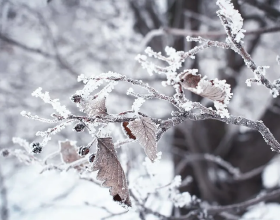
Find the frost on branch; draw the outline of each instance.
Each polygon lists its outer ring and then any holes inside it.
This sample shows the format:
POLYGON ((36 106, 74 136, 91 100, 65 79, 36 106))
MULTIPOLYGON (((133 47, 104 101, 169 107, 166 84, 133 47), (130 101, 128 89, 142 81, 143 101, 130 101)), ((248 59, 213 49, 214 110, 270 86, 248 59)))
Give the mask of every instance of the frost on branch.
POLYGON ((46 131, 38 131, 36 134, 36 136, 40 136, 44 138, 43 139, 41 143, 40 144, 42 147, 47 145, 46 144, 51 140, 51 137, 49 136, 53 135, 57 134, 57 133, 66 128, 66 126, 70 125, 73 121, 72 120, 69 120, 65 121, 60 124, 59 124, 52 128, 48 128, 48 130, 46 131))
POLYGON ((136 113, 138 113, 138 112, 140 108, 143 104, 145 101, 143 98, 139 97, 140 98, 137 98, 134 102, 132 106, 132 110, 136 113))
POLYGON ((110 136, 105 138, 98 138, 98 142, 97 147, 98 149, 94 161, 93 167, 93 171, 98 171, 97 178, 98 180, 102 181, 102 185, 106 187, 110 187, 110 193, 113 197, 114 201, 120 202, 122 204, 127 206, 131 206, 131 202, 129 197, 129 193, 126 178, 124 172, 120 163, 117 157, 116 151, 115 151, 112 139, 110 136))
POLYGON ((127 127, 131 130, 131 132, 136 138, 136 139, 144 149, 145 152, 148 157, 151 161, 155 161, 157 157, 157 147, 156 136, 157 126, 150 118, 146 117, 140 117, 139 119, 135 119, 135 120, 129 123, 127 127))
POLYGON ((156 65, 155 64, 148 61, 147 60, 147 56, 143 55, 137 55, 135 59, 142 65, 143 69, 146 69, 151 76, 154 72, 160 74, 166 74, 169 79, 169 76, 174 76, 176 70, 178 70, 181 66, 182 68, 182 64, 184 61, 184 52, 182 51, 176 51, 174 48, 168 47, 165 48, 166 53, 168 56, 166 57, 161 54, 161 52, 154 52, 151 47, 147 47, 145 51, 149 57, 153 57, 160 60, 167 62, 169 65, 165 67, 161 67, 156 65))
POLYGON ((30 152, 31 151, 30 144, 29 142, 28 142, 24 139, 17 137, 13 137, 13 140, 12 138, 13 143, 18 144, 23 147, 26 151, 26 152, 30 152))
POLYGON ((257 85, 261 85, 261 80, 264 75, 265 77, 266 71, 267 68, 268 70, 269 66, 259 66, 255 69, 257 70, 254 70, 254 74, 255 78, 251 78, 246 80, 246 83, 248 87, 251 87, 251 83, 253 82, 259 84, 257 85))
POLYGON ((272 88, 270 91, 271 95, 272 93, 273 98, 277 98, 279 96, 279 92, 276 88, 272 88))
POLYGON ((242 30, 243 24, 243 19, 238 11, 239 10, 235 10, 233 5, 231 2, 231 0, 217 0, 217 4, 220 8, 220 10, 218 12, 227 18, 229 26, 231 29, 232 34, 235 35, 235 41, 239 43, 241 43, 243 38, 244 38, 244 34, 245 30, 243 28, 242 30))
POLYGON ((263 84, 267 85, 270 90, 271 95, 272 93, 273 98, 277 98, 279 95, 279 79, 273 81, 275 82, 271 83, 265 78, 266 73, 266 69, 270 68, 268 67, 270 66, 257 66, 255 70, 254 71, 254 78, 250 78, 246 80, 246 83, 248 87, 251 87, 252 83, 257 83, 257 85, 261 85, 263 84))
POLYGON ((52 100, 50 97, 48 92, 42 93, 42 88, 40 87, 32 93, 33 96, 41 98, 45 103, 47 103, 51 104, 54 109, 61 115, 65 117, 66 117, 72 113, 68 110, 67 110, 65 106, 61 106, 58 99, 56 99, 52 100))
POLYGON ((19 161, 28 165, 37 163, 38 164, 39 162, 37 158, 31 153, 32 151, 32 147, 33 143, 29 143, 25 140, 21 138, 15 137, 12 139, 13 143, 14 143, 18 144, 24 148, 25 149, 14 149, 16 150, 9 149, 5 149, 2 151, 0 151, 0 154, 1 152, 3 156, 15 156, 19 161))
POLYGON ((84 77, 83 80, 86 84, 83 90, 77 91, 75 95, 71 97, 71 100, 76 103, 80 110, 81 111, 87 114, 91 117, 96 116, 100 116, 105 115, 107 114, 106 103, 106 98, 110 92, 114 89, 114 86, 118 83, 114 81, 112 82, 111 82, 107 85, 99 92, 93 96, 89 94, 91 92, 103 83, 103 81, 107 81, 109 80, 99 79, 100 80, 94 79, 87 79, 87 81, 84 77), (89 88, 88 85, 89 83, 91 85, 92 81, 93 83, 92 87, 89 88))
POLYGON ((181 176, 175 176, 174 180, 171 183, 169 187, 169 197, 174 204, 175 207, 179 207, 181 208, 185 206, 189 205, 192 203, 192 199, 191 195, 187 192, 180 193, 178 189, 178 188, 181 184, 181 176))
POLYGON ((101 78, 95 78, 85 77, 83 74, 78 77, 78 81, 82 81, 85 85, 83 89, 76 92, 76 94, 71 97, 72 101, 77 104, 81 111, 89 115, 90 117, 95 116, 100 116, 105 115, 107 114, 106 103, 106 98, 110 92, 114 89, 114 86, 118 83, 115 81, 111 81, 107 78, 114 77, 112 78, 120 77, 120 74, 115 73, 111 72, 107 72, 109 73, 104 73, 98 76, 101 78), (108 84, 97 93, 93 96, 91 94, 94 90, 98 89, 104 82, 109 82, 108 84))

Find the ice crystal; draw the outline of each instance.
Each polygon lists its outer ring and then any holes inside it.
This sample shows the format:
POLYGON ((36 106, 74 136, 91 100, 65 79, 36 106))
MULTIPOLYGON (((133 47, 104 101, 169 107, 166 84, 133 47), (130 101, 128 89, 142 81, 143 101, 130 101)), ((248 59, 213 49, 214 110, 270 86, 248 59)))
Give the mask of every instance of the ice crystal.
POLYGON ((48 92, 42 93, 42 89, 40 86, 39 88, 35 90, 32 94, 32 96, 38 97, 42 99, 45 103, 47 103, 51 104, 54 109, 61 115, 65 117, 66 117, 72 113, 70 111, 66 109, 66 107, 61 105, 58 99, 51 99, 48 92))
POLYGON ((132 106, 132 110, 137 113, 138 112, 140 108, 143 104, 145 101, 146 100, 140 97, 138 98, 134 101, 134 102, 132 106))
POLYGON ((220 7, 220 11, 218 11, 228 19, 230 28, 231 28, 232 32, 235 36, 235 40, 238 42, 242 42, 243 37, 244 39, 244 34, 245 30, 242 29, 243 25, 243 19, 238 11, 234 9, 234 7, 230 0, 217 0, 217 2, 216 4, 220 7))

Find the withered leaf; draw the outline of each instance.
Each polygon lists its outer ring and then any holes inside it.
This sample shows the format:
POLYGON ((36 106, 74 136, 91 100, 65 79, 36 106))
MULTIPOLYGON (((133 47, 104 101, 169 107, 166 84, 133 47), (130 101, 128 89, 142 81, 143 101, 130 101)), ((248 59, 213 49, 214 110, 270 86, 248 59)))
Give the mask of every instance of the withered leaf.
POLYGON ((127 127, 131 130, 132 134, 136 137, 136 139, 144 149, 145 152, 148 157, 151 161, 154 161, 157 157, 157 146, 156 137, 157 125, 148 117, 142 117, 140 118, 135 120, 129 123, 127 127))
POLYGON ((126 179, 125 174, 119 161, 114 147, 112 137, 107 137, 105 138, 98 138, 98 143, 97 145, 98 149, 94 160, 93 167, 93 171, 98 171, 97 178, 98 180, 102 181, 102 185, 106 187, 110 187, 110 193, 115 201, 119 201, 122 205, 131 206, 131 202, 129 197, 129 193, 126 179))
POLYGON ((130 139, 134 139, 135 141, 136 138, 129 128, 128 127, 129 122, 123 122, 122 125, 123 129, 125 133, 130 139))
POLYGON ((199 75, 194 75, 187 72, 185 73, 180 75, 180 80, 184 88, 193 88, 197 87, 198 84, 201 79, 201 76, 199 75))
POLYGON ((230 92, 230 86, 223 80, 209 80, 205 78, 201 78, 201 76, 199 75, 193 75, 192 73, 186 72, 179 76, 180 80, 181 83, 184 88, 189 90, 192 92, 204 97, 211 99, 212 101, 216 101, 220 102, 224 104, 227 104, 232 95, 230 92))
POLYGON ((60 141, 59 144, 60 148, 60 152, 61 158, 64 163, 71 163, 80 159, 80 157, 76 150, 74 143, 68 140, 64 141, 60 141))

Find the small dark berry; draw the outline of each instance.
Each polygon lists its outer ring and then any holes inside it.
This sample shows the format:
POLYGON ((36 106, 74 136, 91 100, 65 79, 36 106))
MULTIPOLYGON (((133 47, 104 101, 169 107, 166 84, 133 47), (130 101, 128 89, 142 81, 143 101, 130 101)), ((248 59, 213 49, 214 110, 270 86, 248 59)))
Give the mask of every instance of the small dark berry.
POLYGON ((7 150, 3 150, 2 153, 3 156, 6 157, 9 155, 9 151, 7 150))
POLYGON ((76 124, 74 128, 74 129, 76 132, 80 132, 84 130, 85 126, 84 124, 80 123, 81 124, 76 124))
POLYGON ((94 162, 95 156, 95 154, 91 154, 89 157, 89 161, 90 163, 94 162))
POLYGON ((80 102, 82 99, 81 95, 73 95, 71 98, 71 100, 75 103, 80 103, 80 102))
POLYGON ((88 154, 89 152, 89 148, 85 146, 81 146, 79 149, 79 154, 80 156, 84 156, 88 154))
POLYGON ((32 152, 36 154, 38 154, 42 152, 42 146, 41 148, 40 143, 33 143, 31 144, 32 146, 32 152))

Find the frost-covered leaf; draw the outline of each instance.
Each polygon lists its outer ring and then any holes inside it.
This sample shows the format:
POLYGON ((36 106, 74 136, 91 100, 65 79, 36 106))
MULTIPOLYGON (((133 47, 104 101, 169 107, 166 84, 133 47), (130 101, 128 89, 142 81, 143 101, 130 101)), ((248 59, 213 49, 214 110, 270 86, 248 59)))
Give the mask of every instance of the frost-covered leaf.
POLYGON ((150 118, 146 117, 142 117, 140 118, 135 120, 129 123, 127 127, 131 130, 132 134, 136 137, 136 139, 142 146, 143 147, 146 154, 151 161, 154 161, 157 157, 157 147, 156 136, 157 126, 150 118))
POLYGON ((185 71, 185 72, 179 75, 179 78, 181 83, 184 88, 189 90, 203 97, 209 98, 213 101, 217 101, 222 103, 223 104, 228 104, 231 97, 232 97, 232 93, 230 91, 230 85, 225 82, 225 80, 217 80, 219 79, 211 80, 207 80, 204 76, 202 79, 201 75, 195 74, 193 72, 189 71, 185 71))
POLYGON ((123 130, 127 136, 131 139, 135 140, 136 138, 132 133, 132 131, 128 128, 129 122, 123 122, 122 124, 123 130))
POLYGON ((106 187, 110 187, 110 193, 113 197, 114 201, 117 201, 124 205, 131 206, 131 202, 129 197, 129 193, 126 179, 125 174, 119 161, 116 152, 114 148, 113 142, 111 137, 104 138, 98 138, 98 146, 97 144, 98 149, 95 157, 93 167, 93 171, 98 171, 97 179, 103 182, 102 185, 106 187))
POLYGON ((79 105, 80 105, 81 110, 89 116, 91 117, 96 116, 100 116, 105 115, 107 114, 106 101, 106 97, 102 96, 97 96, 96 98, 92 97, 89 98, 89 100, 82 100, 79 105))
POLYGON ((12 143, 18 144, 24 148, 27 152, 30 152, 31 148, 30 147, 30 143, 23 139, 18 137, 13 137, 12 141, 14 142, 12 143))
POLYGON ((80 157, 76 150, 75 146, 75 142, 74 142, 67 140, 65 141, 63 141, 59 142, 60 149, 60 153, 62 161, 65 163, 71 163, 80 159, 80 157))

